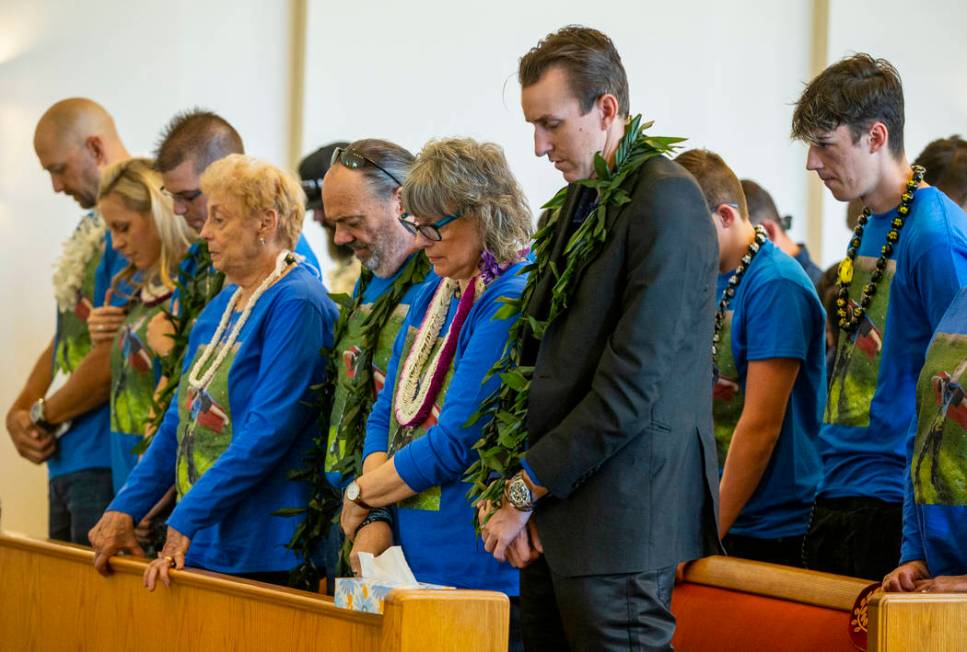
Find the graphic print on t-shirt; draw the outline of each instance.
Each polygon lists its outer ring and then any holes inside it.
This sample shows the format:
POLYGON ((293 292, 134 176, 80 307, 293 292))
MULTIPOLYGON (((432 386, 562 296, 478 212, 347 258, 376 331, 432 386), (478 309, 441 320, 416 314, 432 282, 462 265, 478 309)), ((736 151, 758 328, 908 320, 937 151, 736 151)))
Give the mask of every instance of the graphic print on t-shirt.
MULTIPOLYGON (((188 382, 189 373, 183 374, 178 391, 179 424, 177 432, 178 446, 176 466, 176 486, 179 499, 187 493, 193 485, 218 459, 228 447, 232 439, 232 425, 229 398, 228 376, 233 362, 241 344, 236 343, 220 365, 207 387, 200 391, 193 390, 188 382)), ((188 369, 192 369, 197 360, 204 352, 208 345, 200 345, 188 369)))
POLYGON ((713 419, 719 466, 723 467, 734 430, 741 415, 745 397, 739 382, 739 376, 732 349, 732 328, 734 311, 728 310, 725 316, 725 323, 721 332, 717 359, 719 376, 713 388, 713 419))
MULTIPOLYGON (((839 329, 839 339, 832 371, 824 419, 824 423, 856 427, 868 427, 870 420, 870 406, 876 390, 885 330, 890 289, 896 269, 895 261, 889 259, 873 299, 856 331, 850 336, 839 329)), ((850 305, 854 308, 858 307, 863 288, 869 283, 872 272, 876 267, 877 258, 862 256, 854 259, 854 275, 850 288, 849 296, 850 305)))
POLYGON ((922 504, 967 505, 967 399, 963 383, 967 382, 967 334, 937 333, 928 351, 918 384, 918 424, 911 462, 911 470, 916 502, 922 504))
POLYGON ((157 384, 155 369, 156 354, 148 345, 148 331, 151 321, 161 310, 161 305, 149 306, 137 303, 131 310, 113 345, 111 355, 112 382, 110 419, 112 432, 140 435, 144 434, 144 426, 150 415, 153 402, 152 398, 157 384))
MULTIPOLYGON (((373 304, 362 304, 350 317, 345 334, 335 348, 340 357, 336 364, 338 376, 330 419, 328 434, 328 446, 324 470, 328 473, 335 471, 335 467, 345 456, 345 443, 337 440, 336 435, 344 414, 348 382, 354 379, 358 370, 362 324, 371 312, 373 304)), ((385 383, 385 375, 397 334, 406 316, 409 305, 400 303, 396 308, 380 333, 376 351, 373 356, 373 398, 380 391, 385 383)))
MULTIPOLYGON (((401 385, 401 378, 396 378, 393 402, 391 410, 388 449, 388 455, 392 456, 404 446, 424 436, 430 428, 436 424, 445 399, 448 387, 453 375, 453 367, 451 363, 430 413, 423 423, 411 428, 402 428, 397 421, 395 411, 396 395, 401 385)), ((440 511, 441 490, 440 486, 434 486, 399 503, 401 507, 433 511, 440 511)), ((402 370, 416 337, 417 329, 411 326, 407 331, 398 369, 402 370)), ((432 360, 436 355, 444 341, 443 337, 438 337, 427 359, 432 360)), ((430 382, 431 373, 426 369, 421 378, 421 382, 430 382)), ((448 329, 444 329, 444 336, 448 329)))

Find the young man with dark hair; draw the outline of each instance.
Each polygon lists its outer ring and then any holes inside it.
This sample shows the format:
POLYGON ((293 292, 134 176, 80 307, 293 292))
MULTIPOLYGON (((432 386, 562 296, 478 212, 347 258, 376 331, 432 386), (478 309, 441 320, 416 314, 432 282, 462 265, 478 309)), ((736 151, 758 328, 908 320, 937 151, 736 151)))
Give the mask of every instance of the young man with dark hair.
POLYGON ((486 550, 523 568, 521 576, 521 618, 525 647, 532 650, 586 650, 669 649, 675 621, 669 609, 677 562, 720 551, 716 529, 717 469, 711 423, 711 344, 717 250, 715 236, 700 189, 684 168, 656 154, 643 161, 618 153, 649 151, 629 114, 627 78, 612 40, 594 29, 571 26, 549 35, 519 61, 523 116, 534 128, 535 155, 548 157, 569 183, 561 205, 536 245, 537 264, 527 288, 522 349, 507 360, 534 369, 524 415, 528 445, 522 468, 507 480, 505 499, 482 528, 486 550), (600 174, 607 165, 612 191, 588 186, 590 179, 609 184, 600 174), (542 337, 530 330, 545 321, 542 337))
POLYGON ((729 555, 787 565, 802 566, 802 545, 822 468, 816 446, 826 389, 825 368, 825 315, 813 283, 801 266, 769 239, 765 228, 751 223, 742 186, 730 168, 716 153, 690 149, 675 160, 693 174, 702 188, 719 239, 718 307, 712 351, 717 372, 713 395, 713 414, 721 473, 719 530, 729 555))
POLYGON ((747 202, 749 219, 753 225, 761 225, 765 230, 769 238, 777 247, 800 263, 814 285, 818 284, 822 276, 823 272, 812 260, 805 244, 796 242, 790 238, 787 232, 792 217, 781 217, 772 197, 764 188, 754 181, 743 178, 741 182, 741 187, 747 202))
POLYGON ((935 188, 923 184, 923 169, 909 165, 903 148, 904 100, 900 75, 889 62, 860 53, 832 65, 810 83, 797 104, 792 121, 792 136, 809 143, 806 168, 814 171, 839 201, 861 200, 865 206, 838 272, 837 312, 829 316, 839 328, 838 344, 819 443, 825 474, 805 544, 806 561, 810 568, 878 580, 898 565, 908 429, 914 416, 916 384, 930 337, 959 288, 967 282, 967 222, 961 209, 935 188))

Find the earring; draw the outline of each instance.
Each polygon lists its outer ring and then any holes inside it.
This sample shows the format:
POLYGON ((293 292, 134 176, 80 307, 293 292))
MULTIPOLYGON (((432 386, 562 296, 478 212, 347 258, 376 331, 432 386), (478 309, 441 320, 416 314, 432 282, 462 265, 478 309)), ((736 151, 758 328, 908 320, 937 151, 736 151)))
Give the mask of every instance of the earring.
POLYGON ((260 237, 259 240, 260 245, 264 247, 266 245, 266 241, 264 237, 260 237))

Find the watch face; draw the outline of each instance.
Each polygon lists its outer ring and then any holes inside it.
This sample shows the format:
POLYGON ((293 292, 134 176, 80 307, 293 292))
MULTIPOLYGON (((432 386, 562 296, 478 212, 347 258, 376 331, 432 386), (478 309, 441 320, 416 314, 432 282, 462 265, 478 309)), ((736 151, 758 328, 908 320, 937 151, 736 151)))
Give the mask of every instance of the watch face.
POLYGON ((30 416, 31 421, 35 424, 44 419, 42 403, 38 401, 34 403, 31 407, 29 416, 30 416))
POLYGON ((356 501, 359 497, 359 489, 358 484, 353 480, 348 486, 346 492, 347 498, 351 501, 356 501))

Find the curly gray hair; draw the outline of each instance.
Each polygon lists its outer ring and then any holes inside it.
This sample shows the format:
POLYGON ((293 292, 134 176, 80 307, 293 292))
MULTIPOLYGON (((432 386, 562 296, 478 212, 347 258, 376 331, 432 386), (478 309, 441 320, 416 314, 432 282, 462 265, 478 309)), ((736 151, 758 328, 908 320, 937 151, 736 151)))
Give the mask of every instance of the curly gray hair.
POLYGON ((502 263, 516 260, 521 249, 528 245, 533 229, 532 215, 524 192, 510 170, 502 148, 494 143, 480 143, 470 138, 431 140, 418 155, 403 186, 402 199, 405 210, 417 216, 437 216, 450 213, 463 215, 476 220, 485 247, 502 263))

